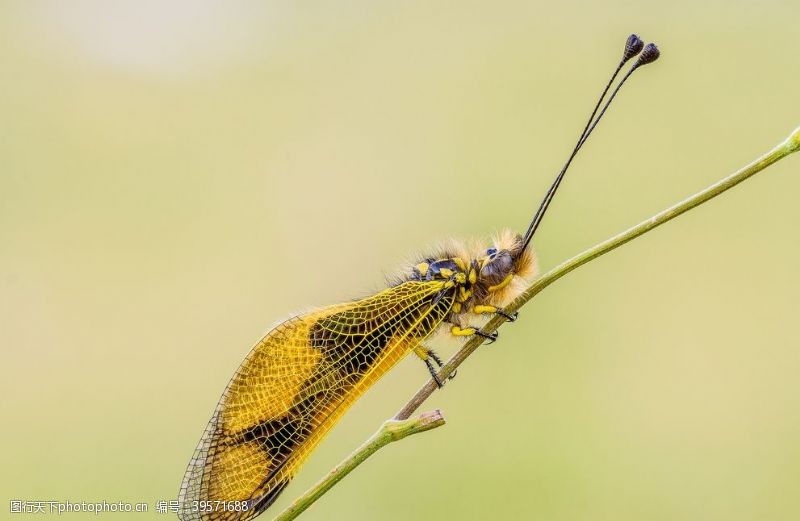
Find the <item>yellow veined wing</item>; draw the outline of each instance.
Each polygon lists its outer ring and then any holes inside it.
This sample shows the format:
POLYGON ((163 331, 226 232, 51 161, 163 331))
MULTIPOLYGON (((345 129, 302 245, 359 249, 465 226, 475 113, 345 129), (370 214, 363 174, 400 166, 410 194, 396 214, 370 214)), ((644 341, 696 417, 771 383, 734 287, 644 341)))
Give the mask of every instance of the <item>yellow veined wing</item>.
POLYGON ((250 519, 268 507, 277 497, 309 454, 355 400, 416 345, 435 331, 452 307, 455 298, 443 281, 408 281, 361 300, 332 306, 290 319, 273 329, 252 349, 227 386, 186 471, 180 493, 180 518, 184 520, 203 520, 250 519))

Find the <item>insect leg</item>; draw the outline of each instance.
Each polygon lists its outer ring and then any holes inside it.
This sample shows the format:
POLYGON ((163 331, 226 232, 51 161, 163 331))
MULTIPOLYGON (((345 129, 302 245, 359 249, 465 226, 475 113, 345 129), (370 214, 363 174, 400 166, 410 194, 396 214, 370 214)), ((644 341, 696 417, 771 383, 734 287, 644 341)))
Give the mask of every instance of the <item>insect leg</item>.
POLYGON ((437 374, 437 370, 434 367, 430 359, 426 359, 425 363, 430 373, 438 388, 443 388, 444 384, 439 378, 437 374))
POLYGON ((506 313, 503 309, 499 309, 495 311, 495 313, 503 317, 509 322, 513 322, 517 320, 518 316, 518 312, 516 311, 510 314, 506 313))
POLYGON ((475 327, 470 326, 470 327, 463 328, 457 325, 453 325, 450 331, 452 335, 457 336, 471 336, 476 335, 488 340, 490 344, 497 340, 499 334, 495 331, 490 334, 485 333, 479 329, 475 327))
MULTIPOLYGON (((444 366, 444 363, 440 357, 431 349, 421 344, 414 347, 414 351, 417 356, 424 361, 432 377, 440 389, 445 385, 438 377, 438 369, 444 366), (433 361, 438 367, 439 368, 434 367, 433 361)), ((454 372, 447 380, 451 379, 455 376, 454 372)))
POLYGON ((507 313, 502 309, 494 306, 484 305, 478 305, 473 307, 473 312, 477 314, 495 314, 499 315, 503 317, 510 322, 514 322, 518 317, 518 311, 511 314, 507 313))
MULTIPOLYGON (((439 370, 445 365, 441 358, 431 349, 428 348, 428 355, 437 363, 439 370)), ((457 374, 457 370, 452 372, 451 376, 448 376, 447 380, 451 380, 455 378, 457 374)))

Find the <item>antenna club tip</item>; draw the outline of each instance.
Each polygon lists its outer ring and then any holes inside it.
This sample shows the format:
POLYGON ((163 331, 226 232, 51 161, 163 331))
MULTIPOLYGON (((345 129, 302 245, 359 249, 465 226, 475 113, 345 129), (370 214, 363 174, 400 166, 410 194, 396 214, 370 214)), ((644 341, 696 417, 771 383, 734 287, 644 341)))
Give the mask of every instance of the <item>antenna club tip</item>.
POLYGON ((642 50, 644 46, 644 42, 635 34, 631 34, 626 41, 623 56, 623 61, 627 61, 639 54, 642 50))
POLYGON ((653 43, 648 43, 644 48, 638 59, 638 65, 644 65, 656 61, 660 56, 660 52, 657 46, 653 43))

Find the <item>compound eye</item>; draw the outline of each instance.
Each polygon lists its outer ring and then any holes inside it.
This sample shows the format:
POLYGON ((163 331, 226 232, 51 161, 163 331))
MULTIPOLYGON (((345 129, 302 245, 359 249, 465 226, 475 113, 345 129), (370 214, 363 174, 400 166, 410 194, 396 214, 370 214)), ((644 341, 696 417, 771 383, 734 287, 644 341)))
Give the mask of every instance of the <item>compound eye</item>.
POLYGON ((497 249, 495 248, 489 248, 485 251, 488 256, 492 256, 496 254, 497 253, 497 249))

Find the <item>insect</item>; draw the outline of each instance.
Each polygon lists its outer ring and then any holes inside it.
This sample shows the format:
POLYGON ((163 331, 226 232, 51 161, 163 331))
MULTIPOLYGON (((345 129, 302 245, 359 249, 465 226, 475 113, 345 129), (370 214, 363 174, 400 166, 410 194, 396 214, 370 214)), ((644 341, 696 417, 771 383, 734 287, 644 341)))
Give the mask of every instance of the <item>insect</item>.
POLYGON ((443 362, 424 342, 440 329, 458 337, 480 336, 494 342, 497 333, 487 334, 474 324, 482 316, 498 314, 510 321, 516 318, 502 309, 528 287, 537 274, 536 259, 529 244, 572 161, 626 80, 639 67, 659 58, 658 48, 632 35, 626 41, 623 56, 596 105, 574 149, 545 196, 524 235, 503 231, 488 246, 476 247, 455 240, 430 255, 424 255, 394 279, 387 289, 366 298, 322 308, 290 319, 277 326, 256 344, 228 383, 185 473, 179 496, 181 520, 247 520, 269 508, 319 442, 350 407, 373 384, 407 354, 414 352, 425 364, 440 388, 443 384, 436 375, 443 362), (599 110, 623 65, 638 55, 634 63, 599 110))

